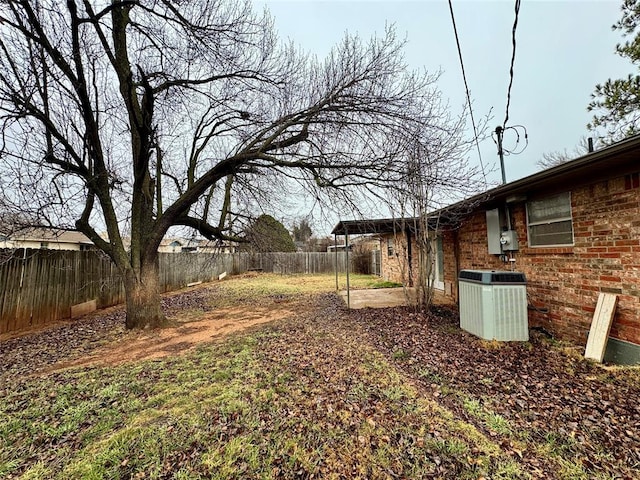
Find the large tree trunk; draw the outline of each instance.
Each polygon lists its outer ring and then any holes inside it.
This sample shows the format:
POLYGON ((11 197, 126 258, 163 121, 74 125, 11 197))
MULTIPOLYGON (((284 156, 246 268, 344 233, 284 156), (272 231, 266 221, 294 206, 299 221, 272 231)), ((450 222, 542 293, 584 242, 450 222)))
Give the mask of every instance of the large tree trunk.
POLYGON ((154 259, 143 263, 138 273, 132 270, 125 272, 126 317, 126 329, 141 328, 159 328, 167 325, 167 318, 162 314, 159 280, 159 272, 158 257, 154 259))

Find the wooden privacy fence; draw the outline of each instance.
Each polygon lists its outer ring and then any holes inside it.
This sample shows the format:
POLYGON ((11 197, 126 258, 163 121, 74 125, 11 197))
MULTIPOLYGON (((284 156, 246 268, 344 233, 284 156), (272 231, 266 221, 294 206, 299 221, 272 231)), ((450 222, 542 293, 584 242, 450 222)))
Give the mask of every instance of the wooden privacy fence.
MULTIPOLYGON (((320 253, 312 252, 310 253, 298 252, 296 253, 253 253, 233 254, 241 257, 240 263, 244 268, 240 271, 257 270, 271 273, 288 274, 306 274, 333 273, 335 270, 336 256, 335 252, 331 253, 320 253)), ((338 272, 345 272, 346 268, 346 256, 344 252, 338 252, 338 272)), ((351 268, 353 268, 353 259, 350 255, 351 268)))
MULTIPOLYGON (((125 302, 124 289, 119 272, 107 256, 97 251, 21 250, 0 252, 0 333, 17 331, 71 317, 71 307, 89 301, 95 300, 97 308, 103 308, 125 302)), ((160 253, 160 285, 163 292, 180 289, 191 283, 215 280, 221 273, 236 274, 254 270, 284 274, 302 274, 331 273, 335 271, 336 253, 266 253, 262 254, 246 253, 224 254, 186 253, 160 253)), ((346 256, 343 251, 337 255, 339 272, 346 271, 346 256)))

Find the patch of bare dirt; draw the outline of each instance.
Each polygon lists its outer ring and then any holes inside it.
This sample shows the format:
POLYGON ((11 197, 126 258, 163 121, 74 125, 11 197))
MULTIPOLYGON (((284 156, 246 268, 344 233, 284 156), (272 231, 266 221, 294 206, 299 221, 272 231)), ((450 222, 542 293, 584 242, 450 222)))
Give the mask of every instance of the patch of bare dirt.
POLYGON ((217 308, 212 305, 225 294, 214 284, 205 284, 186 290, 165 294, 162 299, 162 312, 177 325, 160 330, 130 331, 125 330, 125 312, 122 305, 95 312, 72 322, 60 322, 48 327, 0 338, 0 381, 13 377, 35 375, 73 366, 98 365, 110 365, 147 359, 156 359, 189 351, 198 345, 253 326, 279 319, 308 308, 303 297, 298 297, 284 300, 276 296, 266 298, 259 302, 246 300, 241 307, 217 308))
POLYGON ((52 371, 73 366, 108 365, 113 365, 144 360, 157 359, 184 353, 195 348, 200 344, 261 324, 285 318, 293 314, 292 310, 278 306, 270 306, 258 307, 253 306, 218 309, 214 312, 207 313, 202 320, 189 322, 182 325, 155 330, 132 333, 121 341, 107 345, 97 350, 88 356, 71 361, 54 364, 48 371, 52 371))

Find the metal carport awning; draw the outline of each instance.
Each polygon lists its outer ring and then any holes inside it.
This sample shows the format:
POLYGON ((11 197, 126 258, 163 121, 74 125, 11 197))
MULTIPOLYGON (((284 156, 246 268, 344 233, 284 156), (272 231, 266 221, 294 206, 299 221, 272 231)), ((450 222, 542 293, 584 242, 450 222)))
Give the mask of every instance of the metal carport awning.
MULTIPOLYGON (((408 229, 414 231, 419 219, 415 217, 409 218, 398 218, 376 219, 354 220, 341 220, 334 228, 331 233, 334 234, 334 243, 337 247, 337 236, 342 234, 345 238, 346 266, 347 302, 347 307, 350 308, 350 282, 349 259, 349 235, 380 234, 394 233, 408 229)), ((339 291, 338 264, 338 249, 334 248, 336 257, 335 266, 336 291, 339 291)))

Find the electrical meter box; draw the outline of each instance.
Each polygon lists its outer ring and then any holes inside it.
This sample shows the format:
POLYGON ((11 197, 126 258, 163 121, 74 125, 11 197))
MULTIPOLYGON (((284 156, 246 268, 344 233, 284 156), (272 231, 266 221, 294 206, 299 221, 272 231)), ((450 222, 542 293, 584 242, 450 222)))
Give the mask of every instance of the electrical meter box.
POLYGON ((516 230, 503 230, 503 226, 505 222, 500 210, 498 208, 486 211, 487 240, 489 254, 496 255, 501 255, 506 252, 519 250, 518 238, 516 230))
POLYGON ((509 251, 517 251, 519 248, 517 234, 516 230, 508 230, 502 232, 500 238, 500 243, 502 247, 502 252, 509 251))

